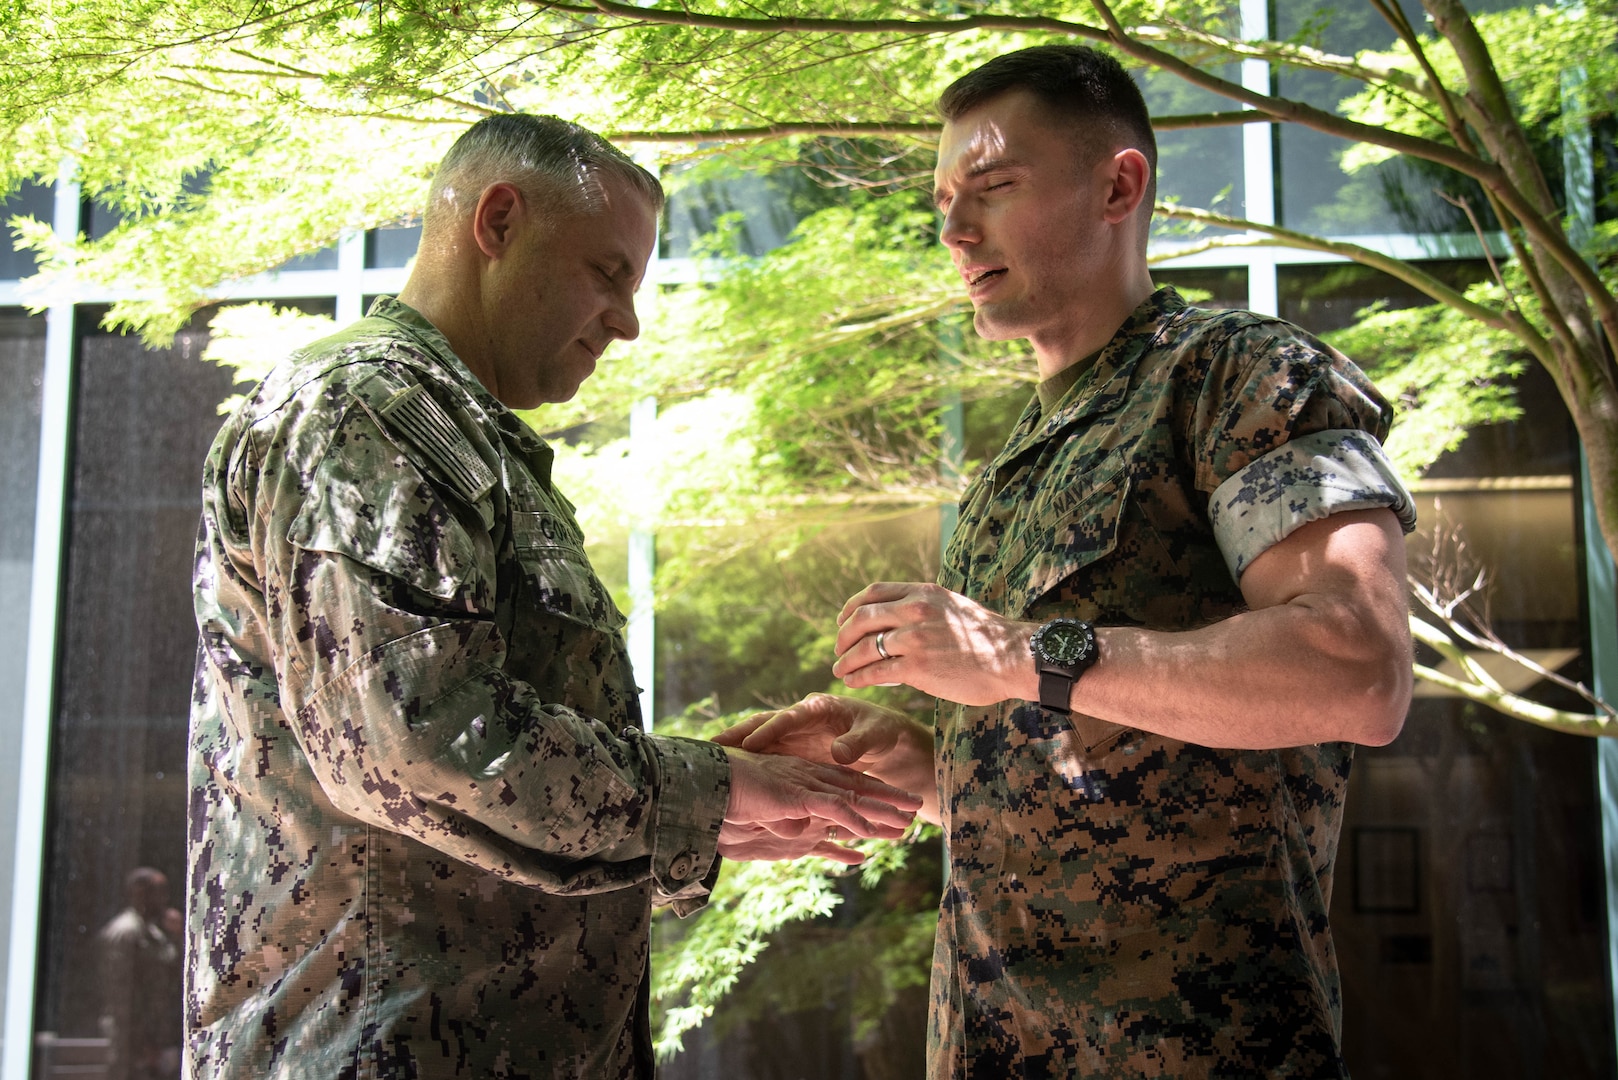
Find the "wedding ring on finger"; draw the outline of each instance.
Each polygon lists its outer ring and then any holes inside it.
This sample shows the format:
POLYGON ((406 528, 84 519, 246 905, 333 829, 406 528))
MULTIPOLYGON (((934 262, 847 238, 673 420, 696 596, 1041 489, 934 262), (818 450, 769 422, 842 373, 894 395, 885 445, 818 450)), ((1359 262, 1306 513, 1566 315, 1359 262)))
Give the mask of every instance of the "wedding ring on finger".
POLYGON ((879 656, 883 660, 890 660, 892 657, 885 648, 884 637, 885 639, 885 631, 880 631, 875 637, 875 649, 879 656))

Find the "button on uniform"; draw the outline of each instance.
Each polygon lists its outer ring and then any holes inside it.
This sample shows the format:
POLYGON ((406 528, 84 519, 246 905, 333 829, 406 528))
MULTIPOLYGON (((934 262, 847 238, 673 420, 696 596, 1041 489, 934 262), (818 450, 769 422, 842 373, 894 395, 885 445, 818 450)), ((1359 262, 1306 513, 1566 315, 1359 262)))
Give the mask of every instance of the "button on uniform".
POLYGON ((670 863, 668 869, 668 874, 671 879, 677 881, 682 881, 689 877, 693 869, 694 857, 688 852, 683 852, 675 857, 670 863))

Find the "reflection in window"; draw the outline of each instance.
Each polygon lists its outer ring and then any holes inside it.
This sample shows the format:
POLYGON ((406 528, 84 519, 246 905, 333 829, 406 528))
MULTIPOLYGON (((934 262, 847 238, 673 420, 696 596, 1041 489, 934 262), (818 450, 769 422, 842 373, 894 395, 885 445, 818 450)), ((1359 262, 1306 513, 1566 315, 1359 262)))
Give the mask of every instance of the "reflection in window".
POLYGON ((113 231, 124 219, 125 215, 118 209, 94 199, 85 199, 81 209, 81 230, 86 237, 91 240, 101 239, 113 231))
POLYGON ((299 271, 336 270, 339 264, 339 254, 337 245, 333 244, 318 250, 295 256, 274 269, 278 271, 299 271))
MULTIPOLYGON (((1391 746, 1359 749, 1351 778, 1331 915, 1343 982, 1345 1057, 1353 1076, 1459 1078, 1475 1076, 1607 1076, 1614 1070, 1612 1012, 1605 971, 1605 911, 1593 740, 1544 731, 1420 682, 1403 733, 1391 746), (1406 872, 1410 852, 1419 852, 1419 872, 1406 872)), ((1406 547, 1414 576, 1472 584, 1483 570, 1486 582, 1473 604, 1503 641, 1575 679, 1589 679, 1589 646, 1581 610, 1572 423, 1548 375, 1531 365, 1516 382, 1522 420, 1478 428, 1412 484, 1421 522, 1406 547)), ((1400 307, 1428 301, 1375 271, 1340 265, 1280 268, 1283 312, 1315 333, 1346 326, 1355 311, 1380 298, 1400 307)), ((1572 694, 1530 677, 1516 685, 1555 707, 1580 708, 1572 694)), ((1425 264, 1454 285, 1487 273, 1479 264, 1425 264)), ((1435 666, 1440 658, 1423 648, 1417 660, 1435 666)))
POLYGON ((94 330, 101 310, 79 310, 77 386, 56 715, 54 721, 36 1023, 44 1055, 99 1058, 108 1069, 141 1068, 111 1075, 149 1078, 177 1076, 176 1044, 179 970, 168 949, 177 943, 171 914, 184 883, 187 725, 196 636, 190 596, 192 556, 200 505, 199 467, 220 421, 215 406, 232 391, 229 373, 198 360, 207 335, 201 330, 182 330, 169 349, 145 350, 138 339, 94 330), (116 970, 140 1000, 121 1000, 108 978, 116 970))
MULTIPOLYGON (((1281 317, 1320 335, 1352 325, 1359 312, 1379 302, 1391 310, 1432 305, 1433 299, 1402 281, 1358 263, 1344 262, 1283 267, 1278 273, 1278 293, 1281 317)), ((1416 263, 1419 268, 1452 288, 1461 289, 1489 278, 1488 264, 1481 260, 1432 260, 1416 263)))
POLYGON ((1618 219, 1618 116, 1608 116, 1595 124, 1592 131, 1592 139, 1595 209, 1597 222, 1606 222, 1618 219))
POLYGON ((1191 268, 1153 269, 1150 274, 1156 286, 1170 285, 1176 288, 1188 302, 1198 307, 1226 309, 1244 309, 1248 307, 1248 273, 1245 267, 1232 268, 1191 268))
POLYGON ((810 183, 802 172, 791 168, 763 173, 719 168, 710 162, 670 170, 667 181, 671 191, 666 207, 661 252, 663 258, 685 258, 696 254, 701 241, 722 228, 732 229, 736 253, 745 256, 759 256, 783 244, 803 214, 794 212, 794 197, 806 194, 810 183), (694 175, 681 184, 681 174, 690 171, 694 175))
POLYGON ((415 256, 421 236, 421 223, 388 226, 367 231, 365 238, 365 254, 364 267, 369 268, 394 268, 406 266, 415 256))
MULTIPOLYGON (((1155 132, 1159 155, 1157 200, 1173 202, 1239 217, 1247 217, 1242 126, 1230 126, 1155 132)), ((1151 116, 1160 117, 1227 111, 1237 107, 1228 99, 1171 75, 1151 69, 1142 78, 1142 88, 1151 116)), ((1173 237, 1183 230, 1174 222, 1160 216, 1153 220, 1154 237, 1173 237)), ((1228 80, 1239 81, 1239 67, 1232 65, 1215 72, 1228 80)))
POLYGON ((931 183, 932 153, 919 144, 830 137, 803 142, 792 160, 760 162, 719 155, 674 166, 662 177, 669 194, 660 241, 663 258, 685 258, 701 253, 705 244, 718 243, 718 253, 757 257, 784 244, 801 221, 824 208, 861 203, 864 195, 893 193, 931 183))

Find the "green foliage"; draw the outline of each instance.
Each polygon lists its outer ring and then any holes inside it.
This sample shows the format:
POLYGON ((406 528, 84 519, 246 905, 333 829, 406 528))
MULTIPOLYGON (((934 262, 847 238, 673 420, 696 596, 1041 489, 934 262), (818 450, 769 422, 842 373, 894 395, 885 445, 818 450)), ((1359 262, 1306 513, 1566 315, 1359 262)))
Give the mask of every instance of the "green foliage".
MULTIPOLYGON (((726 1002, 726 1019, 733 1025, 771 1006, 787 1011, 805 1002, 826 1000, 822 982, 857 975, 856 1014, 860 1024, 874 1025, 902 988, 925 984, 936 915, 937 859, 930 861, 931 887, 899 889, 852 925, 838 925, 833 933, 816 933, 815 921, 825 921, 846 899, 840 885, 849 875, 840 865, 816 858, 792 863, 725 863, 707 906, 696 919, 678 922, 665 913, 654 931, 657 946, 652 993, 659 1058, 666 1059, 683 1048, 683 1035, 713 1015, 716 1005, 736 988, 744 973, 783 929, 797 923, 809 924, 788 937, 787 976, 766 974, 750 993, 726 1002)), ((924 828, 905 841, 861 842, 872 857, 856 872, 861 889, 872 890, 905 871, 913 845, 937 843, 937 829, 924 828)))
MULTIPOLYGON (((1403 476, 1418 477, 1440 456, 1458 447, 1470 428, 1520 418, 1511 381, 1524 370, 1526 361, 1520 345, 1513 336, 1492 330, 1441 304, 1397 310, 1368 309, 1360 313, 1354 326, 1326 336, 1329 341, 1361 363, 1383 394, 1396 404, 1399 418, 1385 448, 1403 476)), ((1498 286, 1479 285, 1468 290, 1469 297, 1479 300, 1498 299, 1498 286)))
MULTIPOLYGON (((72 281, 118 292, 108 320, 160 341, 227 288, 359 230, 419 216, 432 167, 465 124, 499 109, 554 112, 609 134, 626 133, 672 188, 704 196, 714 222, 748 206, 737 179, 779 198, 791 241, 769 252, 734 221, 701 246, 702 279, 640 296, 644 337, 615 347, 576 400, 526 416, 557 443, 556 482, 575 496, 597 562, 609 569, 633 528, 658 530, 662 730, 694 732, 829 685, 834 613, 871 578, 931 578, 937 566, 936 507, 951 500, 1027 399, 1035 371, 1022 346, 978 341, 927 203, 936 92, 990 55, 1043 41, 1100 39, 1095 4, 1001 0, 903 7, 871 0, 727 0, 629 7, 511 2, 246 4, 238 0, 91 0, 1 3, 0 191, 74 163, 85 194, 122 217, 108 233, 61 242, 39 221, 10 224, 42 258, 39 296, 72 281), (880 33, 824 24, 814 32, 658 24, 692 10, 724 18, 900 19, 880 33), (729 133, 782 123, 903 126, 735 142, 729 133), (630 451, 625 412, 648 395, 661 403, 644 458, 630 451), (957 414, 965 427, 964 460, 950 460, 943 436, 957 414)), ((938 877, 913 844, 875 845, 859 892, 829 864, 729 866, 700 916, 659 920, 656 994, 664 1055, 734 987, 731 1016, 787 1008, 853 970, 860 1022, 870 1024, 904 987, 924 981, 938 877), (792 954, 794 979, 742 973, 773 939, 792 954)), ((1323 7, 1271 42, 1240 43, 1236 5, 1226 0, 1125 0, 1110 9, 1139 42, 1230 80, 1250 55, 1274 59, 1282 92, 1385 130, 1452 144, 1418 66, 1366 6, 1323 7)), ((1365 364, 1402 411, 1390 448, 1412 476, 1473 426, 1515 416, 1510 386, 1526 344, 1449 307, 1372 311, 1333 341, 1365 364)), ((1579 7, 1515 8, 1476 20, 1551 178, 1558 179, 1564 69, 1585 71, 1585 120, 1610 124, 1618 91, 1618 0, 1587 0, 1579 7)), ((1350 182, 1307 219, 1334 232, 1373 231, 1383 196, 1432 187, 1467 198, 1488 229, 1478 188, 1455 172, 1383 145, 1335 143, 1350 182)), ((330 330, 330 323, 261 304, 219 311, 208 356, 252 382, 281 354, 330 330)), ((1233 158, 1234 129, 1210 127, 1164 140, 1164 195, 1188 205, 1232 200, 1231 178, 1201 164, 1233 158)), ((1157 117, 1234 108, 1213 91, 1156 71, 1144 80, 1157 117)), ((1520 271, 1505 272, 1513 293, 1482 285, 1467 294, 1488 315, 1515 310, 1542 337, 1550 323, 1520 271)), ((1444 203, 1415 199, 1395 211, 1427 228, 1467 232, 1466 214, 1444 203)), ((1447 86, 1465 92, 1458 52, 1429 36, 1424 47, 1447 86)), ((1607 222, 1587 249, 1610 280, 1618 231, 1607 222)), ((901 708, 925 704, 873 690, 901 708)))
MULTIPOLYGON (((1597 0, 1576 6, 1529 5, 1474 16, 1479 31, 1487 41, 1502 45, 1491 52, 1502 81, 1511 93, 1522 124, 1528 133, 1557 138, 1565 137, 1562 73, 1578 66, 1586 72, 1589 108, 1585 122, 1611 115, 1618 104, 1618 5, 1611 0, 1597 0)), ((1339 105, 1345 114, 1378 127, 1431 137, 1441 134, 1444 118, 1432 102, 1420 100, 1384 84, 1368 86, 1339 105)), ((1420 38, 1424 52, 1446 84, 1463 93, 1467 85, 1457 55, 1431 32, 1420 38)), ((1402 46, 1388 53, 1365 53, 1360 59, 1417 75, 1420 69, 1410 52, 1402 46)), ((1391 150, 1362 143, 1351 147, 1343 160, 1350 171, 1392 157, 1391 150)))
MULTIPOLYGON (((828 1003, 840 1003, 850 1012, 855 1045, 870 1039, 903 992, 927 989, 937 918, 937 858, 919 860, 935 873, 930 877, 912 872, 902 884, 883 877, 879 895, 874 884, 856 894, 849 878, 836 880, 845 904, 830 916, 784 926, 771 940, 771 961, 745 972, 715 1018, 715 1035, 722 1038, 733 1027, 791 1013, 825 1009, 828 1003), (893 902, 894 896, 918 900, 923 905, 915 910, 893 902), (852 913, 856 906, 876 908, 861 914, 852 913)), ((940 842, 935 829, 922 838, 930 848, 940 842)), ((888 845, 891 850, 906 852, 908 847, 888 845)))
MULTIPOLYGON (((654 1024, 659 1058, 666 1059, 683 1048, 683 1036, 713 1015, 717 1004, 742 984, 748 991, 726 1001, 725 1020, 734 1025, 769 1009, 786 1011, 828 998, 825 984, 855 977, 854 1010, 858 1025, 873 1027, 903 989, 927 983, 940 874, 938 829, 920 824, 902 841, 859 841, 868 861, 853 870, 820 858, 788 863, 725 863, 707 905, 694 917, 681 921, 664 911, 654 926, 654 1024), (744 984, 744 971, 780 939, 789 954, 744 984), (851 901, 861 913, 830 928, 828 918, 851 901)), ((715 715, 706 700, 658 726, 661 733, 707 738, 744 718, 745 714, 715 715)))
POLYGON ((726 863, 700 918, 689 923, 677 939, 663 926, 653 976, 652 999, 658 1008, 657 1041, 660 1057, 665 1058, 683 1048, 682 1036, 711 1016, 716 1005, 734 986, 744 967, 753 962, 768 945, 768 937, 790 922, 827 915, 841 902, 824 866, 811 869, 805 863, 726 863))
MULTIPOLYGON (((335 321, 329 316, 308 314, 295 308, 280 308, 268 303, 259 302, 221 308, 209 322, 209 340, 201 359, 233 369, 236 383, 252 386, 264 378, 274 365, 294 351, 333 333, 336 329, 335 321)), ((217 407, 220 415, 228 415, 240 404, 244 395, 237 394, 226 399, 217 407)))

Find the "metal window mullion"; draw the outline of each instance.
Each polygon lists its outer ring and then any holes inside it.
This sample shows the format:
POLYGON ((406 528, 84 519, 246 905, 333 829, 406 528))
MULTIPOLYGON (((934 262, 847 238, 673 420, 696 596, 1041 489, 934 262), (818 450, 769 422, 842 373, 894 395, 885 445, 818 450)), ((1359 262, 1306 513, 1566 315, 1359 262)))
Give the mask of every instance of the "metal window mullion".
POLYGON ((655 492, 650 489, 647 479, 655 452, 654 444, 658 401, 650 396, 637 400, 632 407, 630 417, 630 453, 634 483, 640 488, 634 501, 628 548, 628 579, 630 610, 626 632, 626 645, 640 694, 643 727, 650 732, 654 719, 656 673, 655 636, 655 592, 656 550, 655 524, 645 515, 645 508, 655 502, 655 492))
MULTIPOLYGON (((1276 224, 1276 212, 1274 156, 1274 123, 1266 121, 1243 124, 1243 173, 1247 220, 1261 224, 1276 224)), ((1248 268, 1248 309, 1263 314, 1274 315, 1279 313, 1278 289, 1275 250, 1269 247, 1248 248, 1244 253, 1248 268)), ((1241 33, 1244 40, 1259 40, 1270 36, 1269 0, 1241 0, 1241 33)), ((1241 64, 1241 81, 1244 88, 1266 94, 1274 93, 1270 63, 1262 60, 1244 60, 1241 64)))
MULTIPOLYGON (((40 434, 40 448, 32 556, 24 698, 3 1038, 0 1048, 0 1080, 30 1080, 37 973, 39 918, 43 895, 50 748, 54 709, 72 433, 74 307, 69 297, 48 307, 40 434)), ((71 164, 64 164, 55 189, 54 228, 58 237, 69 241, 77 235, 80 217, 80 191, 71 164)))
POLYGON ((366 233, 362 230, 349 230, 342 234, 338 242, 338 263, 337 290, 335 298, 335 322, 338 327, 346 326, 360 319, 364 313, 364 270, 366 233))

